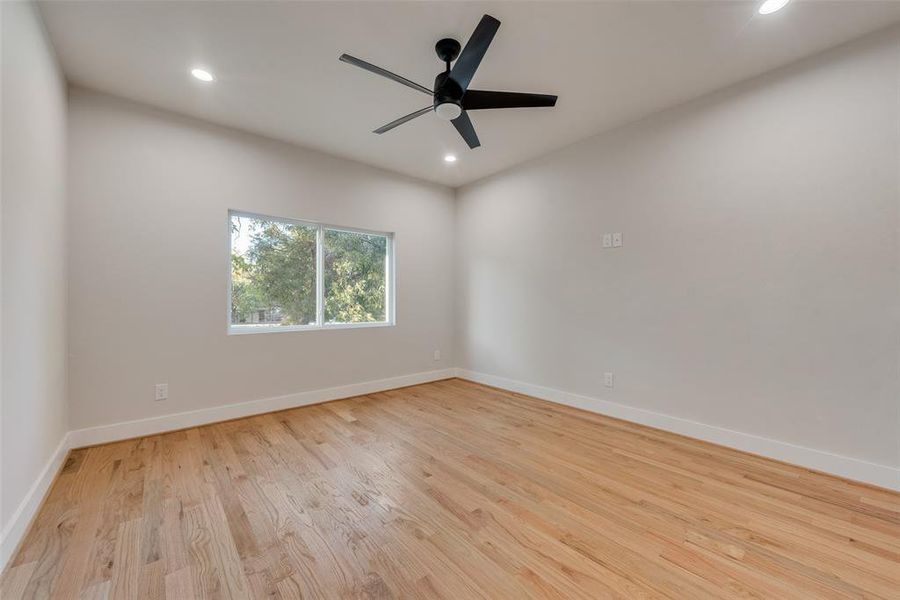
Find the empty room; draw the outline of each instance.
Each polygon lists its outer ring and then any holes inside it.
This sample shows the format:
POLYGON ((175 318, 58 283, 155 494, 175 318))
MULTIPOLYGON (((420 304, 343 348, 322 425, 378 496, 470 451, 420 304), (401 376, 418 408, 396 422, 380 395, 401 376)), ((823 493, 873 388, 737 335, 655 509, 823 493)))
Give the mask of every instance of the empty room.
POLYGON ((900 0, 323 1, 257 0, 0 0, 0 193, 0 598, 101 600, 312 599, 774 599, 900 599, 900 0))

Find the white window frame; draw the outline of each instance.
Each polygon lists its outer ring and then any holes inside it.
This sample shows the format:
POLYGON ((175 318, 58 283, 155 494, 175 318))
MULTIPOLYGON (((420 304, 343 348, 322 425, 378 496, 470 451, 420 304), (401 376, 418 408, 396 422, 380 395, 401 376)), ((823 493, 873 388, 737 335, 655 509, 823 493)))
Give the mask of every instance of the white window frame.
POLYGON ((246 211, 229 209, 227 221, 227 321, 227 331, 229 335, 242 335, 262 333, 274 333, 384 327, 393 327, 396 323, 396 294, 395 239, 393 233, 362 229, 283 217, 278 217, 246 211), (305 325, 265 325, 232 324, 232 268, 231 264, 232 244, 231 222, 234 216, 316 228, 316 322, 305 325), (387 238, 385 266, 385 303, 386 321, 353 323, 326 323, 324 319, 324 236, 326 230, 381 236, 387 238))

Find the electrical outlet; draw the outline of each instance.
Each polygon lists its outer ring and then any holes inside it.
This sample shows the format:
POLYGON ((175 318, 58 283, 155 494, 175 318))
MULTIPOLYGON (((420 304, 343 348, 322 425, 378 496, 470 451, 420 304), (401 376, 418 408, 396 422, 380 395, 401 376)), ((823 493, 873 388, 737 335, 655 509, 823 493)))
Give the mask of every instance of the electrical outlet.
POLYGON ((433 355, 433 360, 436 361, 440 361, 441 359, 441 355, 440 350, 435 349, 433 355))
POLYGON ((612 372, 605 372, 604 375, 604 383, 605 387, 609 388, 613 388, 614 382, 614 377, 612 372))
POLYGON ((621 232, 617 232, 612 234, 612 247, 622 247, 623 243, 623 237, 621 232))
POLYGON ((155 400, 158 401, 164 400, 168 398, 168 383, 158 383, 155 387, 155 400))
POLYGON ((602 247, 605 248, 611 248, 613 243, 612 240, 612 234, 608 233, 602 235, 602 247))

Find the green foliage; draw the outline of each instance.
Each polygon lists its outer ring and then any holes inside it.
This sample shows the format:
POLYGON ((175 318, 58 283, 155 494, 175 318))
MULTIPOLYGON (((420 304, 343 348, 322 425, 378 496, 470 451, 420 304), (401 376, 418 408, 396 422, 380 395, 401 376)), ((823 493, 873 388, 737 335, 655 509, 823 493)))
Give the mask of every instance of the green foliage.
POLYGON ((385 272, 386 238, 341 231, 325 230, 324 278, 325 282, 325 320, 329 322, 369 322, 386 320, 385 297, 385 272))
POLYGON ((246 320, 250 314, 269 309, 268 302, 259 288, 254 282, 251 275, 250 266, 245 257, 238 254, 232 253, 231 259, 232 265, 232 323, 239 323, 246 320))
POLYGON ((252 281, 263 297, 268 300, 271 307, 279 309, 283 317, 281 323, 286 325, 307 324, 316 320, 316 301, 315 297, 316 281, 315 269, 316 259, 316 229, 311 227, 271 222, 263 222, 252 235, 252 242, 247 255, 252 281))
MULTIPOLYGON (((245 241, 246 248, 232 252, 232 323, 278 323, 286 325, 315 323, 316 318, 316 227, 267 221, 243 217, 232 217, 232 233, 245 241)), ((385 277, 386 237, 331 230, 325 230, 324 246, 325 320, 329 322, 369 322, 386 320, 385 277)))

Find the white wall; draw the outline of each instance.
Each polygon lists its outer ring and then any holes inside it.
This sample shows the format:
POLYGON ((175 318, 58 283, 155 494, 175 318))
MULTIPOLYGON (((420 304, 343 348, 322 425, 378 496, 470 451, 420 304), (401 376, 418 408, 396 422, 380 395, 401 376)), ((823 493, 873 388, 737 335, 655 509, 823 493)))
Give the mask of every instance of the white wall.
POLYGON ((66 87, 34 4, 23 2, 0 2, 2 29, 2 181, 0 188, 2 256, 2 364, 0 398, 0 519, 3 542, 0 546, 0 567, 11 550, 10 541, 16 539, 27 524, 29 494, 63 439, 67 428, 66 383, 66 218, 65 181, 66 87))
POLYGON ((600 136, 467 187, 458 192, 458 363, 464 369, 617 403, 890 467, 900 466, 900 74, 900 34, 894 29, 600 136), (602 232, 624 232, 624 248, 612 250, 601 248, 602 232), (615 372, 615 388, 603 388, 603 371, 615 372))
POLYGON ((452 190, 84 90, 70 91, 70 398, 73 429, 224 405, 437 369, 453 365, 452 297, 454 198, 452 190), (228 208, 395 233, 398 297, 396 327, 227 336, 228 208), (154 402, 154 383, 169 383, 169 400, 154 402), (443 361, 433 362, 435 348, 441 349, 443 361))

